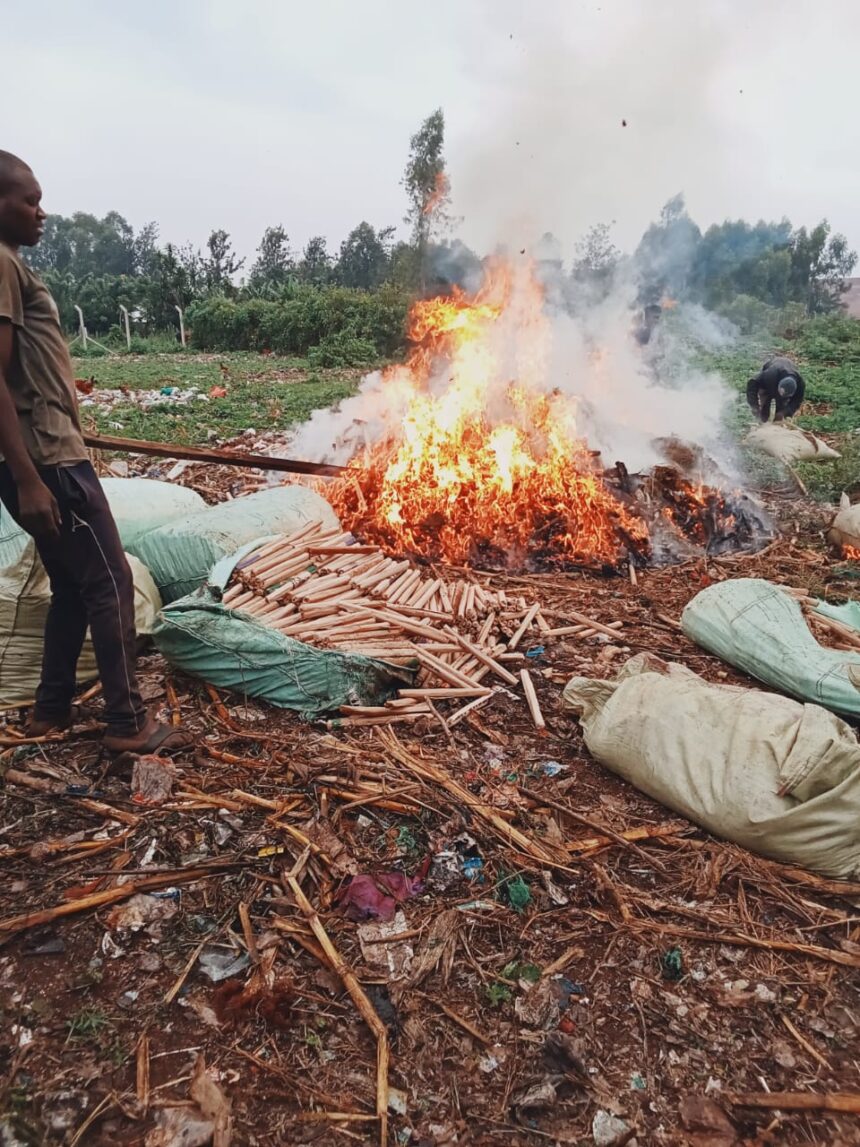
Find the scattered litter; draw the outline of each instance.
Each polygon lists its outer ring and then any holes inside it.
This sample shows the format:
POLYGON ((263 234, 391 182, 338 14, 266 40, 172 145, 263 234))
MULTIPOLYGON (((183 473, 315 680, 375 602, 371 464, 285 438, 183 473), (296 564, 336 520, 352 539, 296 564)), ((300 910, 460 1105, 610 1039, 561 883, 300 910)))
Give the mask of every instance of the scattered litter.
POLYGON ((536 1109, 552 1107, 557 1101, 557 1094, 556 1085, 551 1079, 544 1079, 517 1092, 512 1096, 511 1105, 517 1112, 526 1112, 536 1109))
POLYGON ((107 915, 107 923, 110 930, 137 932, 143 929, 154 939, 160 939, 162 925, 177 915, 178 906, 175 900, 159 898, 149 894, 139 893, 134 895, 126 902, 111 909, 107 915))
POLYGON ((772 989, 761 983, 756 985, 753 994, 755 999, 763 1003, 775 1003, 779 997, 772 989))
POLYGON ((385 873, 356 875, 349 880, 339 894, 337 900, 338 905, 351 920, 377 919, 389 922, 394 916, 397 904, 421 892, 424 886, 423 876, 410 877, 398 870, 385 873))
POLYGON ((134 765, 131 784, 132 799, 136 803, 156 806, 162 804, 170 798, 176 774, 175 768, 170 760, 154 755, 145 755, 137 758, 134 765))
POLYGON ((66 949, 65 941, 59 934, 51 934, 41 938, 35 943, 29 943, 25 945, 24 950, 27 955, 36 956, 55 955, 64 953, 66 949))
POLYGON ((520 874, 501 878, 499 885, 499 897, 504 900, 517 912, 522 912, 531 901, 531 893, 528 885, 520 874))
POLYGON ((201 970, 211 982, 216 983, 237 976, 250 966, 250 959, 246 952, 238 954, 234 952, 211 947, 203 949, 198 962, 201 970))
POLYGON ((498 908, 498 904, 492 902, 481 900, 474 900, 457 906, 457 910, 462 912, 471 911, 494 911, 498 908))
POLYGON ((555 760, 551 760, 542 763, 541 768, 541 772, 548 777, 555 777, 568 770, 567 765, 555 760))
POLYGON ((408 1098, 405 1092, 394 1087, 389 1087, 388 1100, 388 1110, 392 1113, 398 1116, 405 1117, 407 1113, 407 1109, 408 1098))
POLYGON ((545 889, 552 903, 557 906, 561 907, 569 904, 569 897, 562 890, 552 879, 551 873, 547 870, 542 870, 541 875, 541 879, 545 889))
POLYGON ((618 1147, 622 1144, 629 1144, 630 1125, 624 1120, 601 1109, 595 1113, 592 1124, 592 1134, 595 1147, 618 1147))
POLYGON ((411 969, 414 952, 408 940, 393 943, 392 938, 408 930, 408 923, 403 912, 398 909, 390 921, 381 920, 362 924, 357 929, 362 955, 366 963, 371 967, 383 969, 391 981, 407 977, 411 969))
POLYGON ((486 1074, 490 1074, 496 1070, 499 1066, 499 1061, 494 1055, 487 1053, 479 1058, 478 1065, 480 1070, 486 1074))
POLYGON ((672 947, 660 955, 660 967, 662 976, 664 980, 673 981, 677 981, 682 978, 684 971, 683 957, 681 949, 677 947, 672 947))

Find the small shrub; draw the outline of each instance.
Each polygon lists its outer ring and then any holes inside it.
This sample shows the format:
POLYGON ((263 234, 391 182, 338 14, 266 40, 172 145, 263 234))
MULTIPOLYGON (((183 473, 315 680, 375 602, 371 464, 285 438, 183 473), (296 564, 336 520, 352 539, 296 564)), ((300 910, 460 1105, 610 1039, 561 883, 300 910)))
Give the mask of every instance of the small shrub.
POLYGON ((371 341, 357 337, 347 329, 338 333, 325 336, 318 345, 309 351, 308 359, 311 366, 319 369, 345 367, 360 367, 373 365, 379 358, 377 348, 371 341))

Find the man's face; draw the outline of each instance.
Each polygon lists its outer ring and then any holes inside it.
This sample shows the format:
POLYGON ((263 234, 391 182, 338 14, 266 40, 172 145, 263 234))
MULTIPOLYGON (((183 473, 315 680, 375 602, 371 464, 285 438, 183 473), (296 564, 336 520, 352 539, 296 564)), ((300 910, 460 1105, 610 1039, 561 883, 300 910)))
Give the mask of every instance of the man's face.
POLYGON ((13 169, 5 185, 0 192, 0 239, 13 247, 37 245, 43 233, 46 215, 41 206, 42 190, 30 168, 22 166, 13 169))

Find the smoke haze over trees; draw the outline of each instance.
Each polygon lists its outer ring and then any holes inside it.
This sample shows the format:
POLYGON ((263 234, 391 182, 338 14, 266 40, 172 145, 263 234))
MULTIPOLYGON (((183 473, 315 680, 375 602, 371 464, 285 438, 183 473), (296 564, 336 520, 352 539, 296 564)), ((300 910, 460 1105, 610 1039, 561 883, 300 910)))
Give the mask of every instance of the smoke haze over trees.
MULTIPOLYGON (((298 256, 291 250, 287 228, 279 222, 266 228, 248 272, 226 229, 212 230, 203 253, 187 245, 159 244, 158 223, 145 224, 137 233, 121 214, 113 210, 100 219, 86 212, 49 217, 43 239, 26 257, 54 292, 65 327, 76 326, 75 304, 82 308, 90 333, 105 334, 118 324, 120 305, 129 309, 141 334, 177 328, 176 307, 191 308, 195 339, 206 330, 208 345, 239 349, 268 343, 259 321, 261 302, 315 314, 304 337, 292 317, 289 336, 273 340, 299 354, 322 341, 335 359, 390 354, 399 345, 392 328, 415 295, 449 290, 453 284, 473 288, 480 279, 481 257, 458 239, 443 242, 441 236, 451 227, 449 186, 444 157, 444 115, 433 111, 413 136, 402 182, 408 203, 409 239, 396 241, 395 227, 359 222, 342 241, 336 256, 329 253, 325 236, 312 237, 298 256), (354 301, 354 293, 381 298, 354 301), (374 335, 373 321, 381 323, 381 336, 374 335), (345 350, 349 338, 357 345, 345 350)), ((828 222, 795 228, 789 220, 763 221, 726 220, 701 232, 679 193, 666 203, 630 255, 624 255, 613 243, 611 223, 595 223, 567 253, 553 235, 546 233, 530 252, 540 267, 551 268, 554 282, 565 282, 565 297, 597 303, 608 294, 620 267, 634 275, 640 305, 653 304, 666 297, 693 301, 732 317, 752 305, 781 309, 791 304, 811 315, 834 311, 857 259, 842 235, 832 233, 828 222)))

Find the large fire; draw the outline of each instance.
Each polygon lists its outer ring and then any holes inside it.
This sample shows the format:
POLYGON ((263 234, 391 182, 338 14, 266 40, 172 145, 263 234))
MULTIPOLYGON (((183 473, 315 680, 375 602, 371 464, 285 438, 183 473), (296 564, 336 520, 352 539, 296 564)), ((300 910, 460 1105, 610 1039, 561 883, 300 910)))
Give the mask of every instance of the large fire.
POLYGON ((519 565, 556 559, 593 564, 618 562, 626 542, 646 551, 649 537, 643 521, 628 510, 603 481, 595 459, 577 431, 576 400, 549 387, 547 379, 552 335, 540 288, 529 267, 514 268, 502 263, 493 266, 482 289, 472 299, 462 292, 416 303, 410 318, 411 353, 405 365, 390 368, 386 382, 406 410, 399 440, 375 444, 357 461, 358 477, 327 491, 346 526, 391 547, 455 563, 480 560, 519 565))
MULTIPOLYGON (((722 493, 702 483, 701 451, 672 439, 663 439, 662 454, 675 465, 655 467, 648 475, 629 475, 620 463, 613 474, 606 474, 577 427, 577 399, 553 386, 553 325, 545 310, 543 293, 530 265, 495 262, 473 298, 456 289, 451 295, 418 302, 410 315, 411 352, 405 364, 392 367, 383 376, 384 395, 394 433, 369 445, 351 464, 349 474, 324 490, 346 527, 389 550, 446 561, 515 569, 576 565, 616 567, 624 560, 663 562, 754 545, 769 533, 763 518, 751 500, 735 496, 730 505, 722 493)), ((599 373, 604 367, 599 351, 594 351, 590 368, 599 373)))

